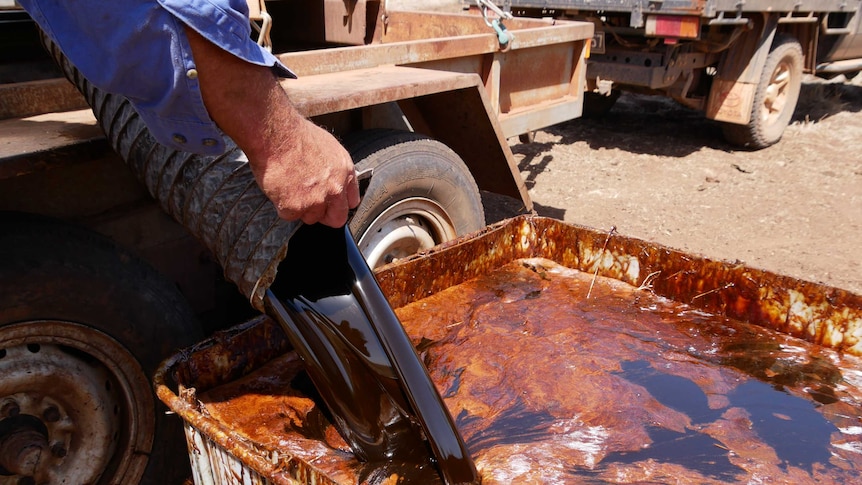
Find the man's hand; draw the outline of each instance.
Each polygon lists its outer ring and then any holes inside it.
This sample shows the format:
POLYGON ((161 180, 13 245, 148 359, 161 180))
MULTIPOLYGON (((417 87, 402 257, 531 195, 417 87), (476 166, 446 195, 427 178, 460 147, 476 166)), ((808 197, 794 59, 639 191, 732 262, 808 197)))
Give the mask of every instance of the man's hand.
POLYGON ((346 223, 349 209, 357 206, 359 202, 359 192, 353 163, 349 154, 332 135, 309 121, 303 119, 298 122, 293 140, 284 150, 252 165, 258 184, 277 207, 279 216, 288 220, 300 219, 307 224, 318 222, 333 227, 341 227, 346 223))
POLYGON ((189 28, 185 28, 194 57, 203 100, 209 114, 216 123, 246 154, 258 184, 277 209, 280 217, 289 220, 300 220, 309 224, 318 222, 333 227, 341 227, 346 223, 349 209, 359 205, 359 192, 355 171, 350 155, 332 135, 301 116, 291 104, 286 94, 269 68, 248 63, 217 47, 189 28))

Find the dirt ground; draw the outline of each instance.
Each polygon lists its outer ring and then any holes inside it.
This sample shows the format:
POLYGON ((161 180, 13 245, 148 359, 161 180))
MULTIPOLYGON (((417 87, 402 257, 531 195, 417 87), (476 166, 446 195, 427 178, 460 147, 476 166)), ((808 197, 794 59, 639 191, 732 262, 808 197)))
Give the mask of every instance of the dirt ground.
MULTIPOLYGON (((599 119, 578 119, 536 132, 534 144, 522 144, 516 139, 509 141, 539 214, 603 230, 616 227, 617 232, 711 258, 735 261, 797 278, 823 283, 862 294, 862 81, 847 82, 842 78, 827 83, 813 79, 807 80, 792 123, 779 143, 762 151, 738 151, 723 140, 720 125, 663 97, 624 94, 606 117, 599 119)), ((497 197, 488 197, 486 207, 489 222, 519 213, 519 203, 497 197)))

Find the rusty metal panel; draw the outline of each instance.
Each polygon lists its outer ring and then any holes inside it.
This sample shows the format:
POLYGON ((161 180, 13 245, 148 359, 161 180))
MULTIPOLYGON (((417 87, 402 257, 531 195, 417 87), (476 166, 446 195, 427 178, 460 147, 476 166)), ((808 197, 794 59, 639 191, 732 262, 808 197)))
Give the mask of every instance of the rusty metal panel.
POLYGON ((397 66, 384 66, 370 69, 362 69, 283 80, 282 84, 294 104, 303 115, 310 117, 337 112, 446 91, 478 86, 480 81, 478 77, 471 74, 397 66))
POLYGON ((104 134, 97 124, 91 110, 83 110, 59 113, 51 113, 19 119, 0 120, 0 179, 13 177, 76 161, 90 160, 104 155, 111 150, 104 138, 104 134))
MULTIPOLYGON (((378 40, 381 43, 393 43, 413 40, 432 39, 442 39, 480 34, 494 34, 492 28, 487 25, 482 17, 476 13, 464 14, 437 13, 390 10, 383 16, 381 34, 378 40)), ((541 19, 521 18, 514 18, 503 21, 509 31, 517 31, 554 26, 553 22, 541 19)), ((554 35, 547 31, 546 35, 554 35)))
POLYGON ((715 9, 722 11, 733 11, 740 10, 746 12, 793 12, 812 11, 819 12, 855 10, 860 4, 859 0, 748 0, 741 2, 738 0, 712 0, 715 9))
POLYGON ((64 78, 52 79, 0 85, 0 120, 25 117, 58 111, 66 111, 83 109, 89 107, 81 94, 64 78))
POLYGON ((430 96, 417 97, 410 100, 402 108, 414 126, 427 126, 429 131, 423 133, 440 141, 451 148, 464 160, 480 189, 521 199, 528 210, 532 210, 532 204, 528 191, 506 140, 506 136, 497 118, 491 111, 491 106, 486 93, 483 89, 474 88, 443 92, 430 96), (414 123, 415 117, 421 117, 421 123, 414 123))
POLYGON ((325 41, 335 43, 353 45, 362 45, 365 41, 367 27, 366 22, 366 0, 324 0, 325 41))
MULTIPOLYGON (((493 53, 501 51, 497 37, 493 30, 485 25, 481 18, 470 15, 388 12, 387 25, 393 24, 393 28, 386 27, 382 42, 365 46, 357 46, 278 54, 279 59, 301 76, 395 64, 395 65, 414 64, 493 53)), ((591 38, 593 30, 592 24, 581 22, 557 22, 528 19, 515 19, 507 28, 515 35, 509 49, 514 50, 578 41, 591 38)))
POLYGON ((498 122, 478 75, 474 74, 399 66, 385 66, 375 68, 332 73, 281 81, 292 101, 303 115, 312 117, 396 101, 400 103, 405 114, 416 131, 430 136, 450 147, 465 161, 480 189, 520 198, 530 207, 530 199, 506 140, 507 135, 498 122))
POLYGON ((584 96, 566 96, 560 99, 532 106, 530 110, 517 111, 504 113, 499 116, 501 127, 505 136, 510 137, 519 135, 544 128, 555 124, 564 122, 582 116, 584 96))
MULTIPOLYGON (((389 79, 378 85, 380 79, 371 69, 378 68, 383 71, 393 64, 434 70, 476 74, 481 77, 491 109, 490 116, 510 116, 503 139, 577 117, 581 112, 586 45, 592 34, 593 24, 581 22, 554 22, 532 19, 512 19, 508 29, 514 37, 507 49, 502 50, 496 36, 479 15, 435 14, 396 11, 387 13, 380 38, 372 45, 283 54, 280 59, 295 70, 306 84, 286 82, 284 87, 303 86, 302 91, 291 95, 302 106, 305 113, 313 116, 398 99, 406 99, 405 90, 393 97, 396 81, 389 79)), ((415 85, 411 87, 418 96, 422 89, 415 85)), ((414 82, 427 82, 417 77, 414 82)))
POLYGON ((580 60, 572 57, 575 50, 571 44, 557 44, 538 48, 513 50, 498 56, 501 68, 500 77, 500 113, 506 113, 522 109, 550 100, 561 99, 570 93, 570 86, 575 64, 580 60))
POLYGON ((277 57, 301 77, 357 69, 363 69, 386 65, 399 65, 426 62, 441 59, 448 59, 494 52, 499 48, 496 36, 483 34, 463 37, 456 39, 444 39, 409 41, 390 44, 376 44, 365 46, 346 47, 282 54, 277 57))

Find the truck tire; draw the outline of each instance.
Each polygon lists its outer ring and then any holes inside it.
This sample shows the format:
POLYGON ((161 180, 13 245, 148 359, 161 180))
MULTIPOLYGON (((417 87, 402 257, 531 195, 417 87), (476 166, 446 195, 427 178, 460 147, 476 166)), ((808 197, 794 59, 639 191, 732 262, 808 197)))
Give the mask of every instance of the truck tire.
POLYGON ((480 194, 472 175, 460 157, 442 143, 415 133, 392 130, 369 130, 353 134, 344 140, 344 144, 353 157, 358 170, 373 169, 373 176, 349 224, 350 229, 369 265, 372 269, 484 227, 484 212, 480 194))
POLYGON ((68 483, 179 484, 191 474, 180 420, 157 408, 150 377, 162 358, 200 339, 200 331, 190 308, 175 286, 149 267, 102 236, 76 226, 23 214, 0 213, 0 356, 0 483, 68 483))
POLYGON ((786 34, 777 34, 764 66, 761 78, 756 89, 749 124, 743 125, 726 123, 722 125, 724 137, 731 144, 753 150, 765 148, 779 142, 793 115, 801 89, 803 70, 803 56, 800 44, 794 37, 786 34))

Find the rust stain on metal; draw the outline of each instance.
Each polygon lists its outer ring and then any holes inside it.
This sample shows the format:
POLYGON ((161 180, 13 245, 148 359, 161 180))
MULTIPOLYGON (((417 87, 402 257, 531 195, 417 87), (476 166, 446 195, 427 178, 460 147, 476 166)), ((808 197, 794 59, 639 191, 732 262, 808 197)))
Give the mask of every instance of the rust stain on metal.
POLYGON ((500 86, 500 112, 505 113, 519 109, 534 107, 542 102, 563 99, 569 94, 574 66, 578 64, 578 60, 574 58, 575 52, 580 53, 580 49, 574 49, 571 44, 558 44, 534 50, 528 49, 511 51, 504 57, 500 58, 501 67, 500 86))
MULTIPOLYGON (((569 471, 560 480, 577 480, 576 466, 595 479, 611 481, 620 473, 644 479, 669 473, 688 483, 725 483, 763 470, 796 483, 841 483, 854 478, 862 466, 859 456, 851 451, 861 440, 853 431, 862 417, 862 390, 840 376, 860 372, 858 360, 828 348, 857 353, 862 303, 859 295, 730 263, 705 259, 635 239, 537 217, 526 216, 503 222, 422 255, 384 267, 376 276, 425 360, 487 483, 536 480, 560 466, 569 471), (640 461, 625 457, 667 437, 690 446, 704 446, 709 460, 689 462, 690 453, 656 446, 667 454, 640 461), (776 420, 770 403, 791 398, 790 413, 776 420), (665 380, 679 385, 686 391, 663 395, 665 380), (510 457, 518 455, 526 465, 514 476, 510 457), (600 276, 592 297, 586 298, 595 271, 600 276), (823 346, 802 344, 795 335, 823 346)), ((297 390, 294 380, 298 367, 279 328, 263 317, 185 351, 164 364, 155 378, 158 396, 212 443, 273 483, 347 483, 391 479, 399 473, 393 464, 375 473, 353 459, 311 400, 297 390)))
POLYGON ((83 109, 88 107, 86 101, 73 85, 63 78, 49 79, 0 85, 0 120, 15 118, 20 118, 53 112, 58 112, 83 109))
MULTIPOLYGON (((282 53, 277 56, 301 77, 355 69, 369 68, 386 65, 418 64, 495 53, 501 50, 496 34, 480 17, 461 14, 435 14, 431 22, 427 13, 417 13, 390 11, 387 15, 387 25, 381 38, 368 45, 298 52, 282 53)), ((507 23, 507 28, 515 34, 515 42, 511 49, 520 49, 589 39, 592 33, 592 25, 578 22, 555 22, 531 19, 518 19, 507 23)))
POLYGON ((471 87, 475 89, 479 84, 478 77, 470 74, 396 66, 385 66, 373 69, 362 69, 326 74, 293 80, 286 80, 281 83, 290 96, 292 101, 305 116, 315 116, 357 108, 471 87))

